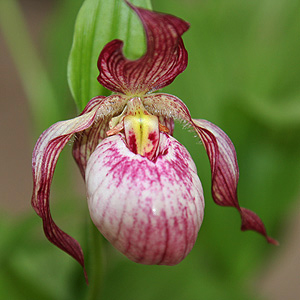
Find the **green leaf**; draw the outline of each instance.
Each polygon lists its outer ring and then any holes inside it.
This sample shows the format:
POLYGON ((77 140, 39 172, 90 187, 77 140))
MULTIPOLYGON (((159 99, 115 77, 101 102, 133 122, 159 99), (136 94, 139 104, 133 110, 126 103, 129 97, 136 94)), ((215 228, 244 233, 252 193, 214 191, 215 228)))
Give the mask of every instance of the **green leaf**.
MULTIPOLYGON (((97 78, 99 72, 97 68, 97 63, 98 57, 105 44, 114 39, 120 39, 125 42, 124 49, 126 55, 133 59, 140 57, 145 52, 145 41, 143 29, 141 23, 132 10, 127 6, 123 0, 86 0, 83 4, 79 12, 76 22, 73 43, 69 59, 68 68, 68 80, 71 91, 79 110, 82 110, 90 99, 98 95, 109 95, 108 91, 98 83, 97 78)), ((140 7, 151 8, 150 0, 136 0, 130 2, 140 7)))

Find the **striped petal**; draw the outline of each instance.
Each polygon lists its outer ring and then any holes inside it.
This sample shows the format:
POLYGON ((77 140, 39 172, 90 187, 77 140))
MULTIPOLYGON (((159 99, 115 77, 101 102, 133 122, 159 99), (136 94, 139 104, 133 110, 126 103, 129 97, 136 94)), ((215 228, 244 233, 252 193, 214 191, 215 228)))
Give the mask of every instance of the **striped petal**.
POLYGON ((33 152, 32 165, 34 185, 33 189, 32 204, 37 214, 42 218, 44 231, 46 236, 49 240, 51 242, 74 258, 84 267, 84 260, 82 250, 78 242, 60 229, 55 223, 52 218, 50 211, 49 201, 50 187, 54 171, 59 154, 75 132, 81 131, 91 126, 95 120, 97 109, 95 109, 88 113, 71 120, 59 122, 53 125, 41 135, 36 144, 33 152))
POLYGON ((38 215, 42 218, 44 231, 47 238, 54 244, 73 257, 84 267, 84 260, 82 250, 78 242, 60 229, 55 223, 52 218, 50 211, 49 201, 50 187, 57 160, 61 151, 74 134, 87 130, 98 121, 100 128, 102 123, 99 120, 103 119, 106 115, 117 113, 119 109, 112 105, 116 103, 116 99, 108 97, 96 97, 90 101, 81 115, 73 119, 56 123, 42 133, 37 142, 33 151, 32 166, 34 184, 32 198, 32 205, 38 215))
POLYGON ((111 136, 100 143, 89 159, 86 171, 86 181, 88 202, 91 218, 101 233, 120 251, 133 261, 144 264, 158 264, 173 265, 179 263, 191 250, 195 242, 203 218, 204 206, 203 193, 195 165, 186 149, 172 137, 161 133, 159 154, 155 160, 151 161, 145 157, 133 153, 127 148, 124 138, 120 135, 111 136))
POLYGON ((176 17, 151 11, 133 6, 127 2, 128 5, 137 13, 143 24, 146 33, 147 45, 147 50, 144 56, 134 61, 125 58, 122 51, 123 46, 123 42, 119 40, 114 40, 107 44, 102 51, 99 57, 98 66, 100 72, 98 80, 103 86, 112 91, 132 95, 139 95, 162 88, 170 84, 175 78, 178 75, 186 69, 188 57, 181 36, 189 27, 188 23, 176 17))
POLYGON ((267 235, 265 227, 260 218, 253 212, 239 206, 237 195, 237 187, 239 176, 239 172, 235 149, 233 144, 227 135, 220 128, 206 120, 192 120, 192 124, 202 141, 209 157, 212 173, 212 195, 215 202, 219 205, 236 207, 240 213, 242 220, 242 230, 253 230, 265 236, 268 242, 273 244, 278 245, 277 241, 267 235))
POLYGON ((212 172, 212 195, 214 200, 218 205, 236 207, 240 214, 242 219, 242 230, 253 230, 265 236, 268 242, 274 244, 278 244, 278 242, 267 235, 264 225, 260 218, 253 212, 239 206, 237 195, 237 187, 239 176, 239 172, 235 149, 233 144, 227 135, 217 126, 205 120, 196 120, 191 118, 189 111, 185 104, 178 98, 172 95, 166 94, 155 94, 144 97, 143 103, 148 112, 167 117, 171 117, 182 120, 190 124, 195 130, 203 143, 209 158, 212 172))

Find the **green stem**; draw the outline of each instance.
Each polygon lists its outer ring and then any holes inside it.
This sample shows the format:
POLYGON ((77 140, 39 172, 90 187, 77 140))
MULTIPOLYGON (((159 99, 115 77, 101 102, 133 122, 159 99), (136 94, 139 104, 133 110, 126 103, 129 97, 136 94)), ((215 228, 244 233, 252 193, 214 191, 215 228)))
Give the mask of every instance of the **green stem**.
POLYGON ((16 0, 0 0, 0 26, 18 72, 25 92, 28 100, 35 127, 39 131, 53 123, 53 120, 58 120, 61 116, 58 101, 44 67, 34 46, 28 32, 25 20, 20 7, 16 0))
POLYGON ((101 293, 103 285, 104 273, 103 247, 103 238, 98 230, 90 220, 89 229, 89 236, 88 245, 89 249, 88 254, 88 267, 87 265, 89 280, 89 284, 85 300, 97 300, 101 299, 101 293))

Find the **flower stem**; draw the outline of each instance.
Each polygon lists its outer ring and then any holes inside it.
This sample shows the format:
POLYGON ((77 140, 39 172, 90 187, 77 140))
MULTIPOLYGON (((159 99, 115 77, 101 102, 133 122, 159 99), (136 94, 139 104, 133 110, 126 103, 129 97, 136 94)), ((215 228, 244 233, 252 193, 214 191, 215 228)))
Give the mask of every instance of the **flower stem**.
POLYGON ((101 293, 103 285, 104 274, 103 245, 103 238, 99 231, 94 225, 90 219, 88 226, 88 236, 89 234, 88 245, 89 249, 88 254, 88 266, 87 266, 89 278, 89 284, 85 300, 97 300, 101 299, 101 293))
POLYGON ((54 120, 61 118, 61 113, 59 106, 58 99, 55 94, 45 69, 34 46, 28 31, 24 17, 20 6, 16 0, 0 1, 0 26, 5 40, 20 77, 22 84, 28 100, 35 127, 39 131, 52 124, 54 120))

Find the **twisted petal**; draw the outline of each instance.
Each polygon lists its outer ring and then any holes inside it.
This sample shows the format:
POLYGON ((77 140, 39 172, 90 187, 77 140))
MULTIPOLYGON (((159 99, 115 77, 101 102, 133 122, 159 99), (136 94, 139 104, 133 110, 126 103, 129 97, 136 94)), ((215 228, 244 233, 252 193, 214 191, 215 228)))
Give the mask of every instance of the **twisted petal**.
POLYGON ((237 187, 239 176, 239 171, 236 156, 235 148, 228 136, 217 126, 205 120, 198 120, 192 119, 188 110, 184 103, 178 98, 172 95, 164 94, 158 94, 144 97, 144 106, 150 113, 155 112, 161 115, 175 118, 183 120, 189 123, 195 130, 203 143, 209 158, 212 172, 212 195, 214 200, 218 205, 225 206, 231 206, 237 208, 242 218, 242 230, 253 230, 265 236, 268 242, 274 244, 278 244, 278 242, 267 235, 266 230, 260 218, 253 212, 239 206, 237 195, 237 187))
POLYGON ((84 260, 82 250, 78 242, 60 229, 54 222, 51 216, 49 202, 50 187, 54 171, 59 154, 70 139, 74 133, 83 131, 91 127, 99 118, 103 118, 103 115, 109 112, 112 114, 111 109, 111 98, 96 97, 89 102, 82 114, 78 117, 70 120, 58 122, 46 130, 39 138, 36 144, 33 152, 32 165, 34 183, 32 199, 32 205, 37 213, 42 218, 45 235, 51 242, 69 254, 74 258, 84 267, 84 260))
POLYGON ((161 133, 159 154, 155 161, 151 161, 144 157, 133 153, 125 146, 124 138, 120 135, 112 136, 102 141, 91 156, 88 162, 86 173, 87 194, 90 213, 93 221, 104 236, 120 251, 133 261, 145 264, 158 264, 173 265, 179 263, 192 249, 202 222, 204 208, 203 193, 195 165, 186 149, 172 137, 161 133))
POLYGON ((85 177, 85 170, 87 162, 91 154, 99 143, 105 138, 107 137, 106 133, 109 129, 109 122, 112 117, 116 114, 120 114, 127 101, 125 97, 121 95, 112 95, 108 97, 103 97, 99 96, 91 100, 88 105, 84 110, 81 115, 91 111, 95 106, 99 106, 99 102, 101 99, 102 109, 103 113, 101 114, 96 126, 92 126, 85 130, 75 134, 75 138, 73 146, 73 151, 72 153, 75 160, 78 165, 83 178, 85 177))
POLYGON ((147 45, 147 50, 144 56, 134 61, 125 58, 122 51, 123 46, 123 42, 119 40, 114 40, 107 44, 102 51, 99 57, 98 66, 100 72, 98 80, 103 86, 112 91, 127 94, 142 94, 162 88, 170 84, 175 78, 179 74, 184 71, 187 65, 187 52, 182 41, 181 36, 189 27, 188 23, 176 17, 169 15, 154 12, 133 6, 127 2, 130 7, 137 13, 143 24, 146 33, 147 45))
POLYGON ((85 129, 91 126, 96 116, 97 109, 94 110, 86 114, 71 120, 59 122, 53 125, 42 134, 37 142, 33 152, 32 165, 34 183, 32 199, 32 205, 37 213, 43 219, 43 226, 46 237, 54 244, 69 254, 79 262, 84 268, 84 260, 82 250, 78 242, 60 229, 54 222, 51 216, 49 204, 49 199, 50 187, 54 171, 59 154, 74 133, 85 129))
POLYGON ((226 134, 217 126, 205 120, 193 120, 192 123, 194 128, 200 137, 204 145, 210 160, 212 172, 212 195, 215 202, 219 205, 236 207, 240 213, 242 220, 242 230, 254 230, 265 236, 268 242, 276 245, 279 243, 267 235, 265 227, 260 218, 253 212, 239 206, 237 195, 237 185, 239 177, 239 172, 234 145, 226 134))

